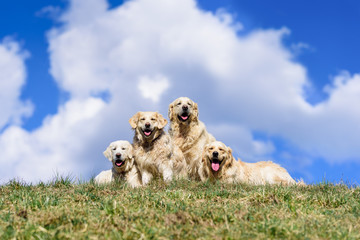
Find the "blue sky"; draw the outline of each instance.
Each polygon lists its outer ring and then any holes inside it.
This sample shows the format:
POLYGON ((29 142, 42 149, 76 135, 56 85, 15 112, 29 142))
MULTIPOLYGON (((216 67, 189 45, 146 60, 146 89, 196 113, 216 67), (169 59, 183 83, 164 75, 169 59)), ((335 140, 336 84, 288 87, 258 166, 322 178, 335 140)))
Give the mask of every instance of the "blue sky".
POLYGON ((359 80, 360 67, 357 58, 360 53, 358 25, 360 21, 360 3, 353 1, 334 1, 325 3, 309 1, 174 1, 170 4, 160 0, 152 1, 114 1, 95 0, 51 1, 30 1, 17 0, 1 3, 0 13, 0 43, 4 51, 0 51, 0 67, 7 73, 18 73, 13 79, 0 75, 0 81, 5 84, 2 101, 4 115, 0 127, 1 160, 0 181, 5 182, 14 177, 22 178, 28 181, 46 180, 57 172, 64 173, 68 172, 85 179, 110 166, 101 154, 109 142, 118 139, 131 140, 132 134, 126 120, 139 110, 154 110, 166 115, 168 103, 180 96, 189 96, 199 103, 201 120, 207 124, 209 131, 234 149, 235 156, 247 161, 272 160, 286 167, 294 178, 304 178, 308 183, 326 180, 338 182, 343 180, 358 184, 360 180, 356 170, 360 167, 360 140, 358 100, 360 99, 359 80), (152 95, 154 86, 162 90, 152 95))

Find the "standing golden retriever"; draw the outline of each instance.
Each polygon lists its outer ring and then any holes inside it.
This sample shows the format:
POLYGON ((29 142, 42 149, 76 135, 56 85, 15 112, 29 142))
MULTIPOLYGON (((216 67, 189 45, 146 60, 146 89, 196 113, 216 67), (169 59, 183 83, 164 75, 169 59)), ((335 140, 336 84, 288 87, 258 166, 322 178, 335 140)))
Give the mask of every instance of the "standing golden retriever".
POLYGON ((168 182, 172 180, 173 176, 178 177, 187 177, 185 160, 181 151, 175 146, 172 143, 169 135, 165 133, 164 128, 168 121, 160 114, 156 112, 137 112, 129 121, 131 127, 135 130, 135 134, 133 140, 134 153, 142 176, 142 181, 143 185, 148 184, 154 176, 163 176, 164 181, 168 182))
POLYGON ((131 187, 137 187, 141 186, 141 177, 138 169, 134 160, 133 153, 133 148, 131 144, 127 141, 115 141, 111 143, 103 153, 106 158, 111 161, 113 165, 112 169, 105 171, 103 171, 98 175, 94 179, 96 183, 100 184, 105 183, 109 183, 113 181, 121 181, 125 180, 131 187))
POLYGON ((205 146, 202 159, 202 164, 199 169, 199 174, 202 181, 211 180, 218 180, 230 183, 247 183, 256 185, 265 184, 281 184, 286 185, 295 184, 295 182, 284 168, 270 161, 253 163, 245 163, 240 160, 236 161, 233 156, 231 148, 226 146, 223 142, 216 141, 205 146))
POLYGON ((169 133, 173 141, 180 149, 183 153, 185 158, 190 176, 195 179, 199 179, 198 172, 198 168, 200 164, 202 152, 205 145, 216 140, 212 135, 208 133, 205 126, 203 122, 198 119, 199 112, 198 111, 198 105, 190 99, 186 97, 180 97, 172 102, 169 106, 168 114, 170 121, 170 126, 169 133))

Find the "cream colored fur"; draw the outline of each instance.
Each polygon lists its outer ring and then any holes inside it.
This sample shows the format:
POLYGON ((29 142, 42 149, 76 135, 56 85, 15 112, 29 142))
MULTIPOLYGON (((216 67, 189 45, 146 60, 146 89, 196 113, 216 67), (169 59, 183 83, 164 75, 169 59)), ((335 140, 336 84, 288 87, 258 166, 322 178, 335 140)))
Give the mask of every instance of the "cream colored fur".
POLYGON ((169 133, 171 137, 174 144, 178 146, 184 155, 187 165, 187 169, 189 174, 191 178, 195 179, 199 179, 198 170, 200 165, 202 152, 205 145, 216 140, 212 135, 208 133, 205 126, 203 122, 198 119, 198 105, 190 99, 186 97, 180 97, 172 102, 169 106, 168 114, 170 121, 170 126, 169 133), (189 115, 186 121, 181 121, 181 114, 184 113, 184 108, 187 108, 189 115))
POLYGON ((130 126, 134 129, 135 133, 133 140, 134 153, 142 176, 142 181, 144 185, 148 184, 154 176, 160 176, 167 182, 171 181, 173 177, 180 178, 187 176, 185 159, 181 151, 176 146, 172 144, 170 137, 163 129, 167 123, 167 120, 162 117, 162 115, 156 112, 138 112, 129 120, 130 126), (147 137, 148 132, 152 133, 147 137), (149 128, 145 128, 147 124, 149 128))
POLYGON ((131 144, 127 141, 115 141, 111 143, 103 153, 106 158, 111 161, 113 165, 112 169, 106 171, 102 171, 102 172, 94 178, 95 182, 99 184, 108 183, 115 181, 121 182, 122 181, 126 181, 126 183, 132 187, 137 187, 141 186, 141 176, 134 160, 133 153, 133 148, 131 144), (121 166, 117 166, 116 163, 117 160, 122 162, 121 166), (119 157, 115 156, 118 154, 119 157))
POLYGON ((221 142, 217 141, 210 144, 206 145, 203 152, 202 163, 199 169, 199 174, 203 182, 209 180, 211 181, 218 180, 229 183, 247 183, 256 185, 267 184, 279 184, 286 185, 295 184, 295 182, 284 168, 270 161, 253 163, 245 163, 240 160, 236 161, 232 155, 232 149, 221 142), (221 161, 220 168, 215 172, 212 167, 212 160, 214 164, 214 152, 218 152, 218 159, 221 161))

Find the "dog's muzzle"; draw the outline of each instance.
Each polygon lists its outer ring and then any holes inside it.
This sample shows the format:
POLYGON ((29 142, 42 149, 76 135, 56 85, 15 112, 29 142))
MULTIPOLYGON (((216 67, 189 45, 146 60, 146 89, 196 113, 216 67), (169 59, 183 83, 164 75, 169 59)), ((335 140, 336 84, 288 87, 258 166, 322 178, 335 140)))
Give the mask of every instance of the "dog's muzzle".
POLYGON ((115 165, 116 167, 120 167, 123 166, 123 165, 125 161, 124 161, 120 159, 116 159, 115 161, 115 165))
POLYGON ((143 128, 142 131, 146 138, 151 136, 153 132, 153 130, 149 127, 146 126, 144 130, 143 128))
POLYGON ((189 111, 186 109, 187 110, 183 110, 178 116, 178 118, 181 122, 185 122, 189 119, 190 115, 189 111))
POLYGON ((216 172, 219 171, 221 163, 222 163, 222 160, 218 160, 220 159, 216 156, 215 158, 214 154, 212 159, 210 159, 210 161, 212 170, 216 172))

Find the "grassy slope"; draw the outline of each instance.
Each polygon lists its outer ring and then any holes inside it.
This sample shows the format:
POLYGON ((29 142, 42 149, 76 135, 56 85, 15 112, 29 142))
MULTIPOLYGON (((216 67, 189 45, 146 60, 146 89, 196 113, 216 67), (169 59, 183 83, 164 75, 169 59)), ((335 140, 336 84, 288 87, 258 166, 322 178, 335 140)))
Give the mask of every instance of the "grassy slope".
POLYGON ((230 185, 178 181, 166 186, 160 180, 147 187, 133 190, 123 185, 115 184, 104 186, 97 186, 92 183, 73 184, 67 179, 61 179, 53 183, 30 186, 15 182, 0 187, 0 239, 15 238, 24 239, 33 238, 37 239, 62 238, 82 239, 87 238, 112 238, 121 239, 144 238, 165 239, 169 238, 180 239, 265 238, 308 239, 360 239, 360 188, 349 188, 343 185, 322 184, 305 187, 230 185))

